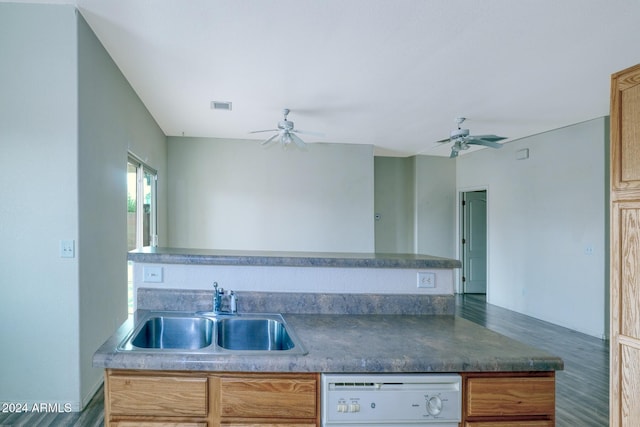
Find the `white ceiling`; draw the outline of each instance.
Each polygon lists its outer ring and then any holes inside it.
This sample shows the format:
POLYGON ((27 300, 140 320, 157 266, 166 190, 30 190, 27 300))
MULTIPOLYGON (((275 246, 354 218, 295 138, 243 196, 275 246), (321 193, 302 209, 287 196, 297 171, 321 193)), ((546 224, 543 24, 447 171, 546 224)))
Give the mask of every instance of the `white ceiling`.
POLYGON ((379 155, 449 155, 449 146, 434 142, 448 136, 458 115, 469 118, 465 125, 474 134, 496 134, 515 139, 606 115, 609 110, 609 78, 614 72, 640 62, 640 1, 634 0, 146 0, 47 0, 35 2, 75 4, 166 134, 259 140, 269 134, 250 135, 249 131, 274 128, 284 107, 292 109, 289 118, 302 130, 322 132, 325 137, 303 137, 308 142, 374 144, 379 155), (233 102, 233 111, 214 111, 209 107, 212 100, 233 102))

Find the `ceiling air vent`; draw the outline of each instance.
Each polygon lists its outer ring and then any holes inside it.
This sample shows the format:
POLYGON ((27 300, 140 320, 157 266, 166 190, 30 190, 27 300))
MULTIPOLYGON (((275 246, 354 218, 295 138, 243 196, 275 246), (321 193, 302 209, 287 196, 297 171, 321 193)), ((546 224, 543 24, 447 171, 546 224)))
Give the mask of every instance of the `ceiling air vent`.
POLYGON ((232 103, 230 102, 216 101, 212 101, 211 104, 211 109, 218 110, 225 110, 229 111, 232 110, 232 103))

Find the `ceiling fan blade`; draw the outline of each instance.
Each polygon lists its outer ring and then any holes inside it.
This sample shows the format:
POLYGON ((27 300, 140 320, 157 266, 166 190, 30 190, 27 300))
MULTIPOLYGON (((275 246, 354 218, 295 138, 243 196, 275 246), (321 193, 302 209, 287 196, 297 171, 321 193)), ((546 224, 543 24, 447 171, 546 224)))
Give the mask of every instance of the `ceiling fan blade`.
POLYGON ((270 129, 266 130, 260 130, 248 132, 250 133, 254 133, 269 132, 277 132, 280 130, 278 129, 270 129))
POLYGON ((451 140, 451 138, 447 138, 445 139, 443 139, 435 142, 439 143, 443 143, 450 142, 451 140))
POLYGON ((306 147, 306 143, 294 133, 290 133, 290 135, 292 139, 297 146, 302 149, 306 147))
POLYGON ((261 143, 261 145, 265 145, 269 143, 275 139, 275 138, 279 136, 279 134, 275 134, 266 140, 261 143))
POLYGON ((491 141, 495 142, 503 140, 508 138, 495 135, 473 135, 468 138, 475 139, 479 139, 491 141))
POLYGON ((480 145, 489 147, 494 148, 501 148, 502 144, 489 140, 477 138, 478 137, 473 137, 473 138, 466 141, 465 142, 470 145, 480 145))
POLYGON ((321 137, 324 137, 325 135, 323 133, 306 131, 296 129, 292 131, 292 132, 309 135, 321 137))

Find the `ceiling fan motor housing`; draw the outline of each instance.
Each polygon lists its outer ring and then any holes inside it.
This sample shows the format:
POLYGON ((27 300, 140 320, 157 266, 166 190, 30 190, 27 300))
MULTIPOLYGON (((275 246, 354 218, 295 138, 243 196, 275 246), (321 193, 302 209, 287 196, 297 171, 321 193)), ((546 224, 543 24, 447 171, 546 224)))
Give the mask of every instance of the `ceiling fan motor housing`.
POLYGON ((467 137, 469 134, 469 129, 461 129, 459 128, 452 131, 451 132, 450 137, 452 140, 467 137))
POLYGON ((291 130, 294 128, 294 123, 291 121, 285 120, 278 122, 278 128, 281 129, 290 131, 291 130))

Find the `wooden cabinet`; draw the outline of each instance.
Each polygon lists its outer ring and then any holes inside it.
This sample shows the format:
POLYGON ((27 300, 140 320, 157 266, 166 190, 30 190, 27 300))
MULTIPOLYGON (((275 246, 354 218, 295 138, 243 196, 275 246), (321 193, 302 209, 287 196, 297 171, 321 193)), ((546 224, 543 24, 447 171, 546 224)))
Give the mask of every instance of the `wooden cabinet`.
MULTIPOLYGON (((107 369, 105 376, 105 427, 311 427, 320 425, 320 407, 319 374, 255 373, 223 373, 115 370, 107 369)), ((462 427, 553 427, 555 418, 555 372, 520 373, 463 373, 462 427)))
POLYGON ((614 427, 628 425, 636 425, 640 417, 640 400, 638 396, 640 389, 640 77, 640 64, 613 75, 611 81, 610 152, 610 305, 610 425, 614 427))
POLYGON ((221 417, 225 419, 234 419, 261 418, 268 414, 270 418, 279 419, 314 419, 317 414, 317 383, 316 378, 302 378, 298 376, 256 377, 255 376, 224 376, 219 379, 219 402, 221 417))
POLYGON ((529 427, 549 427, 554 425, 555 415, 555 372, 549 372, 534 373, 463 373, 463 427, 504 427, 508 426, 529 427))
POLYGON ((319 395, 317 374, 286 374, 228 373, 214 374, 190 372, 107 370, 105 376, 105 427, 248 427, 310 427, 319 425, 319 395))

